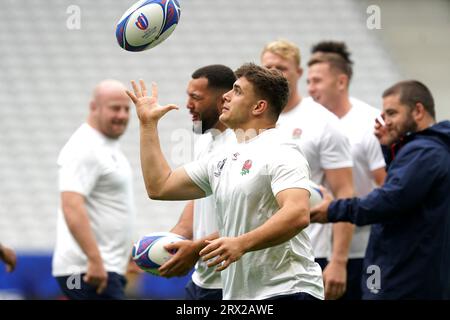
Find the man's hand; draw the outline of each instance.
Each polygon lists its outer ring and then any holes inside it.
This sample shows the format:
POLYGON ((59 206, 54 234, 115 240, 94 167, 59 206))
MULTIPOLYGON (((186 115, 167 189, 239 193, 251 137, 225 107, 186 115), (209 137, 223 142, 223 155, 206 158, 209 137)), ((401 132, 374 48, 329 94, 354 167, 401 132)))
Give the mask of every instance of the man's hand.
POLYGON ((88 260, 88 267, 87 272, 83 279, 83 281, 92 286, 97 287, 97 294, 100 294, 106 289, 108 280, 108 275, 101 260, 88 260))
POLYGON ((374 132, 375 135, 379 141, 381 145, 390 145, 393 141, 393 140, 390 136, 385 123, 384 120, 384 113, 383 113, 375 119, 374 132))
POLYGON ((7 247, 0 245, 0 260, 4 261, 6 265, 6 270, 7 272, 11 272, 15 269, 17 260, 15 252, 11 249, 7 247))
POLYGON ((328 221, 328 208, 333 199, 333 197, 331 193, 325 188, 321 186, 320 185, 320 189, 323 195, 323 201, 315 207, 311 208, 310 213, 310 219, 311 223, 327 223, 328 221))
POLYGON ((158 103, 158 89, 156 84, 152 82, 152 95, 149 97, 147 94, 147 89, 144 81, 139 79, 140 89, 134 80, 131 81, 133 89, 134 93, 133 93, 126 89, 127 94, 136 106, 136 111, 139 119, 142 124, 156 124, 162 116, 164 116, 168 111, 179 108, 175 105, 171 104, 164 106, 160 106, 158 103))
POLYGON ((234 238, 222 237, 211 241, 205 240, 208 244, 205 248, 200 251, 200 255, 204 262, 214 258, 216 259, 208 263, 208 267, 212 267, 221 264, 221 265, 216 268, 216 271, 222 271, 228 267, 232 263, 240 259, 243 254, 245 253, 245 249, 239 238, 233 237, 234 238))
POLYGON ((184 276, 192 269, 199 258, 199 254, 200 248, 196 242, 189 240, 182 240, 164 246, 165 249, 169 251, 173 250, 177 250, 173 257, 161 266, 158 270, 161 276, 169 278, 176 276, 184 276))
POLYGON ((334 300, 339 298, 346 292, 347 274, 346 263, 342 262, 342 263, 331 260, 325 268, 323 272, 323 279, 325 287, 325 300, 334 300))

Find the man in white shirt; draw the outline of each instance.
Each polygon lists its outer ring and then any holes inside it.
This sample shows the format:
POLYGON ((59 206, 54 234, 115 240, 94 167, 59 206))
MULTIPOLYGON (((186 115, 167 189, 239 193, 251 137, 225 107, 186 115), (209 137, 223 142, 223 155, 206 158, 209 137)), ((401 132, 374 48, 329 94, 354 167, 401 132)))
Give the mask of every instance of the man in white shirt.
MULTIPOLYGON (((298 82, 304 72, 301 67, 300 50, 296 45, 286 40, 279 40, 267 44, 261 54, 261 62, 264 67, 281 71, 288 80, 290 91, 289 99, 280 116, 277 125, 285 134, 295 140, 305 155, 311 169, 311 178, 315 183, 327 186, 337 198, 345 198, 353 196, 352 171, 352 160, 349 140, 341 130, 338 119, 330 112, 310 98, 302 98, 298 89, 298 82)), ((348 253, 354 226, 348 223, 341 223, 332 225, 311 224, 306 231, 310 237, 316 260, 322 267, 326 299, 336 299, 343 295, 346 285, 346 268, 348 253)))
MULTIPOLYGON (((342 128, 349 139, 351 144, 353 160, 353 179, 355 195, 359 197, 365 196, 378 186, 382 185, 386 174, 385 169, 385 162, 379 141, 375 136, 372 129, 376 118, 381 112, 365 103, 349 96, 349 87, 353 72, 349 53, 345 44, 341 42, 325 41, 317 44, 312 48, 312 56, 308 63, 308 73, 307 80, 309 93, 312 98, 332 112, 341 120, 342 128)), ((348 279, 346 292, 342 298, 352 300, 360 300, 362 296, 361 283, 363 262, 370 232, 370 226, 362 226, 355 229, 350 249, 347 270, 348 279)))
POLYGON ((199 254, 209 267, 217 266, 216 271, 222 271, 223 299, 274 299, 279 298, 302 299, 323 299, 323 282, 319 265, 315 263, 308 237, 303 230, 309 223, 309 167, 297 145, 282 140, 275 126, 278 116, 288 97, 288 83, 281 73, 265 69, 252 64, 245 64, 235 72, 237 79, 232 90, 224 95, 224 104, 220 120, 227 126, 235 131, 238 144, 209 157, 191 163, 172 171, 161 152, 157 130, 158 121, 167 112, 178 107, 172 105, 158 106, 156 84, 152 88, 152 96, 148 97, 144 81, 140 80, 140 88, 132 81, 134 93, 127 91, 136 106, 141 128, 141 162, 146 187, 150 198, 162 200, 179 200, 199 198, 214 194, 217 210, 217 219, 220 238, 211 241, 199 254))
MULTIPOLYGON (((199 253, 206 245, 205 240, 211 240, 218 237, 214 197, 210 196, 202 199, 189 201, 186 206, 177 224, 170 232, 184 236, 187 240, 174 243, 166 246, 167 250, 176 250, 175 255, 167 262, 159 268, 161 276, 170 277, 183 275, 189 272, 195 264, 195 269, 191 279, 187 285, 185 297, 188 300, 222 300, 222 287, 220 273, 215 272, 214 268, 208 268, 205 262, 199 259, 199 253)), ((198 69, 192 74, 187 90, 188 99, 187 106, 192 117, 194 132, 199 133, 200 137, 195 143, 195 160, 199 160, 225 147, 236 140, 233 132, 227 128, 219 119, 223 105, 223 94, 232 89, 236 77, 231 69, 223 65, 209 65, 198 69)))
POLYGON ((124 276, 129 262, 132 248, 132 233, 135 215, 132 197, 132 174, 130 165, 119 147, 118 138, 125 132, 129 119, 129 99, 122 83, 114 80, 105 80, 98 84, 94 90, 87 121, 80 126, 61 150, 58 159, 59 187, 61 202, 58 212, 56 247, 53 258, 53 272, 64 294, 70 299, 123 299, 126 280, 124 276))

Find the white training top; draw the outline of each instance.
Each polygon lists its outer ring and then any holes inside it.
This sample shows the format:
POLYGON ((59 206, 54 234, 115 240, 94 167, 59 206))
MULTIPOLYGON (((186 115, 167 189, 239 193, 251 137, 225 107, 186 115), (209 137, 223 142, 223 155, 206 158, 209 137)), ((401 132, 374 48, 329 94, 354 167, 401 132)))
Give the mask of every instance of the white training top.
MULTIPOLYGON (((217 225, 215 201, 213 194, 210 197, 194 200, 193 233, 194 240, 203 238, 217 231, 218 229, 217 225)), ((213 130, 200 136, 195 146, 195 160, 200 160, 211 155, 216 152, 222 151, 229 146, 236 143, 236 137, 234 133, 230 128, 221 133, 213 130)), ((199 259, 195 267, 195 271, 192 275, 192 280, 198 287, 209 289, 222 289, 221 274, 216 272, 214 268, 209 268, 203 260, 199 259)))
MULTIPOLYGON (((247 142, 238 144, 224 152, 218 153, 210 157, 185 165, 186 172, 197 185, 205 191, 206 195, 214 194, 217 208, 217 221, 220 235, 224 237, 235 237, 248 232, 262 225, 280 209, 275 197, 279 191, 291 188, 301 188, 310 191, 309 182, 309 169, 306 161, 297 145, 284 140, 277 129, 268 129, 247 142)), ((223 296, 224 300, 237 299, 265 299, 275 296, 304 292, 320 299, 324 297, 322 273, 319 265, 315 263, 309 238, 303 229, 298 235, 279 245, 256 251, 248 252, 222 272, 223 296)))
MULTIPOLYGON (((377 187, 372 175, 371 171, 385 167, 385 162, 379 141, 374 134, 374 130, 375 118, 379 115, 381 111, 355 98, 350 98, 352 107, 348 113, 340 119, 344 133, 346 134, 350 141, 353 159, 353 178, 355 195, 359 197, 365 196, 377 187)), ((366 249, 370 232, 370 226, 364 226, 360 227, 356 226, 353 236, 348 258, 364 258, 366 249)))
MULTIPOLYGON (((303 98, 300 104, 288 112, 280 114, 277 126, 287 137, 291 137, 300 147, 304 154, 309 164, 311 171, 311 179, 313 182, 327 186, 324 175, 324 169, 335 169, 352 167, 352 158, 350 144, 348 139, 342 131, 338 118, 324 107, 309 97, 303 98)), ((313 223, 306 229, 310 237, 314 252, 315 258, 328 258, 331 253, 331 224, 321 224, 313 223)))
MULTIPOLYGON (((117 140, 109 139, 84 122, 75 132, 60 152, 57 162, 59 169, 59 192, 67 191, 79 193, 85 197, 86 206, 90 222, 106 271, 125 274, 132 250, 132 233, 135 217, 132 195, 132 174, 130 164, 121 151, 117 140)), ((54 276, 65 276, 77 273, 83 273, 87 271, 87 258, 72 235, 68 228, 60 206, 58 211, 56 247, 53 258, 53 268, 52 272, 54 276)))

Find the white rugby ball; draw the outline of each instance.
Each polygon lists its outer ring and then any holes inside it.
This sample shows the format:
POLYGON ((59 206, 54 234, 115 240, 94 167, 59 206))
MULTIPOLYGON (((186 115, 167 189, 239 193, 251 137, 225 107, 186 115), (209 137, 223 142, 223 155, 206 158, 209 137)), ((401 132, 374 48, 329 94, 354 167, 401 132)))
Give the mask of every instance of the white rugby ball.
POLYGON ((175 253, 167 250, 164 247, 165 245, 186 239, 185 238, 176 234, 168 232, 154 232, 144 236, 135 243, 132 252, 132 258, 141 269, 155 275, 159 275, 158 268, 170 259, 175 253))
POLYGON ((120 19, 116 27, 116 37, 119 45, 124 49, 128 51, 143 51, 154 47, 162 42, 170 36, 176 27, 180 19, 181 9, 178 0, 141 0, 136 3, 127 10, 120 19))
POLYGON ((309 184, 311 189, 310 202, 310 208, 312 208, 316 206, 322 202, 323 200, 323 194, 320 189, 318 185, 312 181, 310 181, 309 184))

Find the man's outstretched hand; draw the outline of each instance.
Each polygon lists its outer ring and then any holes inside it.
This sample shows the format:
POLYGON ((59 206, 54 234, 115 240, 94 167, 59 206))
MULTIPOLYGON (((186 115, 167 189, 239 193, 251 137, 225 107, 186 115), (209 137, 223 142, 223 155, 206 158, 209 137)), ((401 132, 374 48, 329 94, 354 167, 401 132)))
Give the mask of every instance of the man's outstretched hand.
POLYGON ((158 105, 158 88, 156 83, 152 83, 152 93, 149 97, 144 80, 139 80, 140 88, 133 79, 131 82, 133 89, 134 93, 126 89, 127 94, 136 106, 136 111, 141 124, 156 124, 168 111, 179 108, 173 104, 169 104, 165 106, 158 105))

